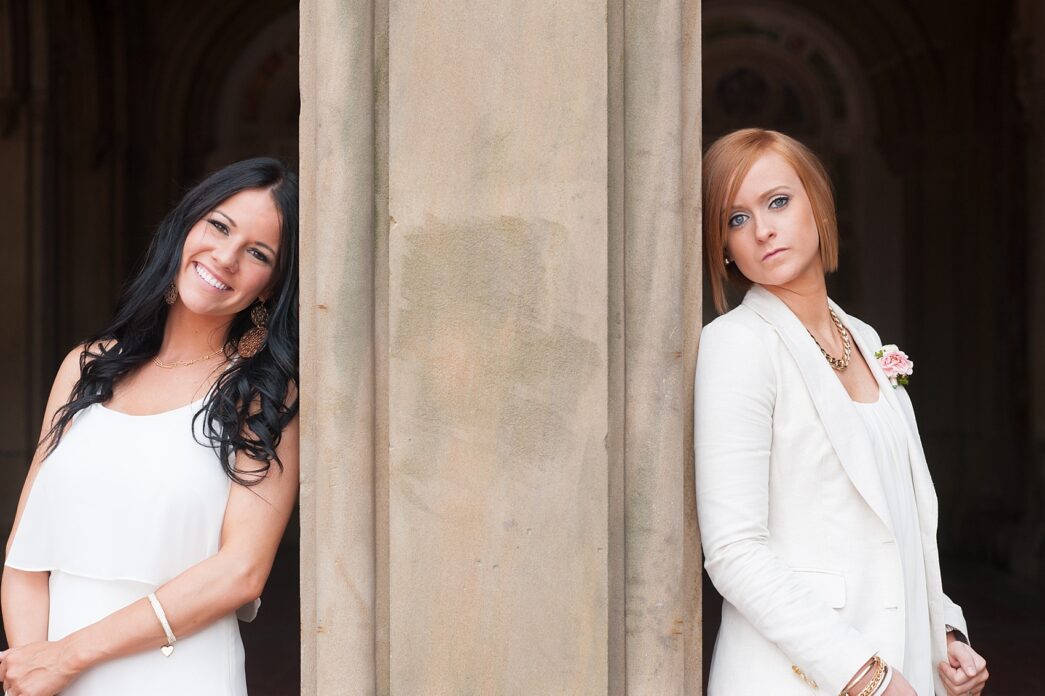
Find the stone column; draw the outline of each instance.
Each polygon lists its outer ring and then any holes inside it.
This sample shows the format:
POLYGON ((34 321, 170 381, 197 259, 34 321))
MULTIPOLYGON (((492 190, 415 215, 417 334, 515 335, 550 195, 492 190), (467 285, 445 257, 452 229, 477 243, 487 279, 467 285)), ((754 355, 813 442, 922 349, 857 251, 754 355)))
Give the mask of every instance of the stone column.
POLYGON ((624 299, 623 384, 624 424, 624 521, 626 629, 626 688, 615 692, 633 694, 691 694, 700 692, 700 555, 695 523, 692 441, 693 368, 700 317, 700 36, 699 3, 678 0, 624 2, 623 133, 624 272, 610 286, 621 291, 624 299))
POLYGON ((488 3, 478 0, 426 2, 305 0, 302 4, 302 621, 304 694, 696 694, 700 691, 699 558, 692 505, 691 387, 699 313, 699 2, 695 0, 488 3))
POLYGON ((390 694, 601 693, 606 692, 607 574, 607 108, 606 4, 594 2, 391 2, 389 22, 389 462, 390 694))
POLYGON ((301 2, 301 91, 300 152, 301 178, 301 514, 302 694, 375 694, 375 601, 374 434, 375 400, 374 282, 375 148, 374 107, 373 3, 363 0, 301 2))

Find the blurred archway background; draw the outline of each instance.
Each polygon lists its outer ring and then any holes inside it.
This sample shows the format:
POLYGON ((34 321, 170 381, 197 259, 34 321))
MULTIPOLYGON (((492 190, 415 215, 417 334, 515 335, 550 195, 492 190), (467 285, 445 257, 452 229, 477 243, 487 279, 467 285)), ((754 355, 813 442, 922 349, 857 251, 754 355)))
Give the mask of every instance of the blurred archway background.
MULTIPOLYGON (((38 435, 43 407, 57 365, 68 350, 107 322, 124 282, 132 275, 157 223, 187 188, 207 173, 232 161, 262 154, 280 157, 296 169, 298 124, 298 3, 286 0, 161 2, 154 0, 3 0, 0 5, 0 210, 5 269, 1 279, 6 331, 0 350, 6 373, 0 425, 2 430, 0 512, 5 531, 13 515, 22 479, 38 435)), ((287 532, 257 621, 241 625, 247 652, 248 684, 252 694, 296 694, 299 682, 298 533, 296 516, 287 532)))
MULTIPOLYGON (((886 342, 899 344, 917 365, 909 390, 917 410, 922 437, 940 500, 940 537, 945 589, 965 610, 974 642, 991 664, 993 694, 1036 694, 1029 667, 1045 646, 1039 627, 1045 615, 1040 591, 1045 584, 1045 496, 1043 344, 1042 227, 1042 130, 1045 126, 1045 24, 1040 3, 1013 1, 982 3, 802 0, 703 0, 704 145, 736 127, 760 126, 787 132, 811 146, 823 158, 835 183, 841 239, 840 272, 831 278, 831 293, 847 310, 873 324, 886 342)), ((721 600, 705 577, 704 664, 709 661, 721 600)))

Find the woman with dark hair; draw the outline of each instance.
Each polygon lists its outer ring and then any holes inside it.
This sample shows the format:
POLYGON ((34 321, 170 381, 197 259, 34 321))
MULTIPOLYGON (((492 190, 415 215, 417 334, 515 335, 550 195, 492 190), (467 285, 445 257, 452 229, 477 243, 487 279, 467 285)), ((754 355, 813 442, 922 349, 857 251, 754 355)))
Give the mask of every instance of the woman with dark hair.
POLYGON ((42 436, 29 471, 8 545, 0 597, 10 649, 0 654, 0 679, 9 696, 245 695, 244 656, 236 618, 252 619, 298 490, 298 279, 297 274, 298 196, 296 176, 275 159, 257 158, 229 165, 191 189, 161 223, 139 273, 126 290, 110 326, 69 353, 58 371, 45 412, 42 436))
POLYGON ((823 166, 804 145, 778 132, 751 128, 723 135, 705 153, 703 174, 704 254, 716 308, 723 314, 701 331, 695 381, 695 444, 697 509, 707 572, 724 599, 721 627, 714 648, 708 692, 711 696, 833 694, 849 696, 978 696, 989 678, 985 660, 970 646, 963 611, 944 594, 936 543, 937 501, 906 385, 914 367, 905 354, 828 298, 825 274, 837 268, 838 238, 831 186, 823 166), (742 305, 726 312, 726 282, 746 290, 742 305))

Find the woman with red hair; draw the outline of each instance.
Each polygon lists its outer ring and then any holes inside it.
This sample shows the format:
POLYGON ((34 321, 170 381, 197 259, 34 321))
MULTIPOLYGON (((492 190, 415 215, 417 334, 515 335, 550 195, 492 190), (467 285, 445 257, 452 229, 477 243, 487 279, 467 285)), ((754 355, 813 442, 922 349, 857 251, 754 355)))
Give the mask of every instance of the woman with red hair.
POLYGON ((701 334, 695 385, 695 440, 697 507, 707 571, 725 601, 711 669, 709 695, 791 694, 906 695, 980 694, 988 677, 985 661, 969 646, 963 612, 943 592, 936 540, 937 500, 923 452, 912 405, 904 387, 914 367, 905 354, 828 298, 824 274, 837 268, 838 244, 832 190, 823 166, 803 144, 775 131, 748 128, 725 135, 711 146, 704 157, 704 254, 718 317, 701 334), (727 313, 725 284, 747 288, 742 304, 727 313))

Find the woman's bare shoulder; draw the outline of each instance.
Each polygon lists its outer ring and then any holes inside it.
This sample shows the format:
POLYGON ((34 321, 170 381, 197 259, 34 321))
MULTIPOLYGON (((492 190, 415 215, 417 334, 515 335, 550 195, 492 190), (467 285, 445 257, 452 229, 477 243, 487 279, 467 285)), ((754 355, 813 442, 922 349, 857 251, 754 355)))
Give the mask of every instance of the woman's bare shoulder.
POLYGON ((116 342, 114 338, 90 343, 82 343, 75 346, 67 353, 59 367, 55 378, 54 385, 56 391, 60 388, 63 394, 70 392, 80 378, 83 365, 92 360, 104 351, 108 351, 116 342))

